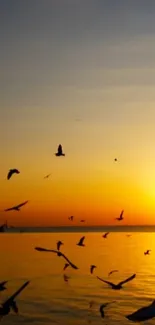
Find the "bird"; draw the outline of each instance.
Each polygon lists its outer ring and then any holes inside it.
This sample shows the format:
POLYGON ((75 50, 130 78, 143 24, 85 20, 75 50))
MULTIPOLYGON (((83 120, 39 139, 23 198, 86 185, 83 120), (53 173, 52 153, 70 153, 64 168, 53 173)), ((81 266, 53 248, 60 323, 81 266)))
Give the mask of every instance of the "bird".
POLYGON ((122 210, 120 215, 118 219, 117 217, 116 220, 120 221, 123 220, 123 216, 124 210, 122 210))
POLYGON ((96 267, 95 265, 91 265, 90 268, 90 273, 93 274, 93 272, 96 267))
POLYGON ((85 238, 85 236, 83 236, 79 241, 77 244, 79 246, 85 246, 83 243, 83 242, 85 238))
POLYGON ((127 319, 135 322, 139 322, 148 320, 154 317, 155 317, 155 299, 151 304, 145 307, 143 307, 139 309, 133 313, 126 316, 127 319))
POLYGON ((44 179, 45 179, 49 178, 51 174, 49 174, 45 176, 44 179))
POLYGON ((150 255, 150 251, 152 250, 146 250, 144 253, 144 255, 150 255))
POLYGON ((14 300, 19 294, 30 282, 31 281, 28 281, 24 283, 14 294, 3 303, 1 305, 0 310, 0 314, 1 318, 4 316, 8 315, 10 313, 11 307, 15 313, 18 313, 18 308, 16 302, 14 300))
POLYGON ((4 282, 0 282, 0 291, 3 291, 8 288, 5 287, 5 284, 9 281, 2 281, 4 282))
POLYGON ((63 270, 63 271, 66 270, 66 269, 69 265, 69 263, 65 263, 63 270))
POLYGON ((116 163, 118 161, 116 157, 114 160, 116 163))
POLYGON ((69 282, 67 281, 71 278, 65 274, 63 274, 64 281, 67 282, 69 282))
POLYGON ((128 234, 125 236, 130 237, 131 237, 131 234, 128 234))
POLYGON ((15 169, 10 169, 7 175, 7 179, 9 180, 13 174, 18 174, 21 172, 19 170, 15 169))
POLYGON ((85 220, 83 219, 81 220, 79 221, 81 222, 85 222, 85 220))
POLYGON ((105 303, 101 305, 100 306, 99 310, 102 318, 104 318, 105 314, 104 316, 104 308, 108 305, 116 301, 112 301, 112 302, 105 303))
POLYGON ((57 244, 57 250, 59 251, 61 245, 62 245, 64 244, 60 241, 58 241, 57 244))
POLYGON ((57 153, 54 154, 57 156, 65 156, 64 152, 63 154, 62 146, 63 145, 59 144, 57 153))
POLYGON ((27 204, 28 200, 16 206, 14 206, 10 208, 3 210, 6 211, 10 211, 15 210, 16 211, 20 211, 20 208, 26 204, 27 204))
POLYGON ((97 276, 98 279, 106 283, 111 286, 112 289, 116 290, 120 290, 122 287, 122 285, 129 281, 130 281, 136 277, 136 274, 133 274, 133 275, 126 279, 127 280, 122 281, 117 284, 113 284, 112 282, 106 281, 97 276))
POLYGON ((109 277, 112 273, 117 272, 118 272, 118 270, 113 270, 109 272, 108 275, 109 277))
POLYGON ((74 216, 71 216, 67 218, 70 220, 73 221, 74 216))
POLYGON ((107 232, 101 237, 106 238, 107 238, 107 237, 109 233, 110 232, 107 232))
POLYGON ((52 252, 56 254, 58 255, 56 256, 62 257, 67 261, 72 268, 77 269, 79 268, 71 262, 63 253, 57 250, 52 250, 44 248, 39 247, 35 247, 35 250, 40 251, 48 252, 52 252))

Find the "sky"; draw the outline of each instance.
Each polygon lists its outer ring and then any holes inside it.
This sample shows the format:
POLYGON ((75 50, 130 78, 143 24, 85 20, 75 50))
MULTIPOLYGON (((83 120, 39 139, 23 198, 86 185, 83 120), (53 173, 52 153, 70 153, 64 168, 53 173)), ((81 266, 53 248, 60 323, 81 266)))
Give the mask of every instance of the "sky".
POLYGON ((75 216, 74 225, 80 225, 80 219, 85 219, 85 225, 118 225, 116 218, 124 208, 124 219, 120 224, 155 224, 155 23, 155 0, 134 0, 127 1, 119 0, 0 0, 0 38, 1 42, 0 61, 0 146, 1 150, 0 165, 0 223, 7 219, 9 224, 17 226, 43 226, 70 225, 69 215, 75 216), (29 203, 19 211, 3 212, 6 209, 29 199, 29 203), (7 175, 9 168, 16 168, 20 170, 20 175, 14 175, 8 182, 7 175), (66 157, 56 157, 55 153, 59 144, 63 146, 66 157), (47 180, 43 177, 51 172, 51 176, 47 180), (119 160, 114 163, 114 157, 119 160))

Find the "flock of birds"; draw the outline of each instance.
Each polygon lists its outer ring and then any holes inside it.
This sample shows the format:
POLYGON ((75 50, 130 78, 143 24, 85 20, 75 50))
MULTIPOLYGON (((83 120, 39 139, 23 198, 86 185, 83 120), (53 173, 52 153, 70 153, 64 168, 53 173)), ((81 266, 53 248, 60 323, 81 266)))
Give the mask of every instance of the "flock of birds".
MULTIPOLYGON (((15 300, 18 295, 26 288, 30 281, 27 281, 10 297, 5 301, 1 304, 0 311, 0 320, 4 316, 8 315, 12 309, 16 313, 18 313, 18 309, 17 304, 15 300)), ((135 312, 131 314, 126 316, 127 319, 133 321, 138 322, 148 320, 155 317, 155 299, 151 305, 141 308, 135 312)), ((59 257, 61 257, 65 260, 65 264, 63 269, 64 271, 69 267, 77 270, 78 268, 60 249, 63 244, 63 241, 57 241, 57 249, 48 249, 41 247, 35 247, 35 250, 42 252, 51 252, 55 254, 59 257)), ((136 277, 136 273, 126 279, 116 284, 112 282, 103 279, 98 276, 96 276, 97 279, 105 283, 110 286, 114 290, 121 290, 124 284, 132 280, 136 277)), ((9 208, 8 208, 3 211, 10 211, 14 210, 19 212, 22 207, 29 202, 26 201, 19 204, 9 208)), ((105 315, 104 312, 104 308, 110 304, 116 302, 114 301, 108 302, 100 305, 99 310, 101 316, 103 319, 105 315)), ((9 181, 14 174, 19 174, 20 172, 19 170, 14 168, 9 170, 7 177, 9 181)), ((65 155, 62 149, 62 145, 60 144, 56 153, 54 154, 58 157, 65 155)), ((83 247, 85 246, 84 241, 86 236, 83 236, 76 245, 83 247)), ((6 289, 5 284, 6 286, 7 281, 0 282, 0 292, 6 289)), ((116 220, 121 221, 124 219, 124 210, 122 210, 119 217, 116 218, 116 220)), ((0 226, 0 232, 4 232, 7 227, 7 223, 0 226)), ((90 265, 90 272, 92 275, 97 266, 95 265, 90 265)), ((68 282, 69 277, 64 273, 64 282, 68 282)), ((106 239, 110 232, 106 232, 102 237, 106 239)), ((111 270, 108 275, 109 276, 115 272, 118 272, 118 270, 111 270)), ((150 250, 145 250, 144 254, 149 256, 150 250)), ((70 216, 68 219, 73 222, 74 216, 70 216)), ((49 174, 44 177, 45 179, 49 178, 51 174, 49 174)), ((90 309, 92 306, 94 302, 90 302, 90 309)), ((81 222, 86 222, 82 218, 81 222)), ((113 159, 116 163, 117 158, 113 159)), ((130 234, 126 236, 131 236, 130 234)))

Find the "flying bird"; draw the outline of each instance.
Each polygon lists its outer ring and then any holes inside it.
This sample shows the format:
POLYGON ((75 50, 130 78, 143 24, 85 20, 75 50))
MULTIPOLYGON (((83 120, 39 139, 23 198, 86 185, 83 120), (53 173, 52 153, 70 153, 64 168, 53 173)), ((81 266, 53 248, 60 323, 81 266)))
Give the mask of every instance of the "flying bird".
POLYGON ((19 170, 15 169, 10 169, 7 175, 7 179, 9 180, 13 174, 18 174, 21 172, 19 170))
POLYGON ((101 305, 100 306, 99 310, 102 318, 104 318, 105 314, 104 316, 104 308, 110 304, 116 302, 114 301, 106 303, 105 303, 101 305))
POLYGON ((5 287, 5 284, 9 281, 2 281, 4 282, 0 282, 0 291, 3 291, 8 288, 5 287))
POLYGON ((113 270, 109 272, 108 275, 109 276, 113 273, 118 272, 118 270, 113 270))
POLYGON ((2 317, 9 314, 11 309, 12 308, 15 313, 18 313, 18 308, 16 302, 14 300, 20 293, 30 282, 31 281, 28 281, 24 283, 14 294, 3 303, 2 304, 0 308, 0 316, 2 317))
POLYGON ((59 144, 57 153, 54 154, 57 156, 65 156, 64 152, 63 154, 62 146, 63 145, 59 144))
POLYGON ((69 265, 69 263, 65 263, 63 270, 63 271, 66 270, 66 269, 69 265))
POLYGON ((61 245, 62 245, 64 244, 60 241, 58 241, 57 244, 57 250, 59 251, 61 245))
POLYGON ((127 319, 132 321, 135 322, 139 322, 148 320, 154 317, 155 317, 155 299, 151 304, 145 307, 143 307, 139 309, 135 312, 131 314, 126 316, 127 319))
POLYGON ((122 210, 120 215, 118 219, 117 217, 116 220, 120 221, 124 219, 123 216, 124 210, 122 210))
POLYGON ((39 247, 35 247, 35 250, 40 251, 48 252, 52 252, 56 254, 58 255, 56 256, 62 257, 67 261, 72 268, 77 269, 79 268, 71 262, 63 253, 57 250, 52 250, 39 247))
POLYGON ((144 253, 144 255, 150 255, 150 251, 152 250, 146 250, 144 253))
POLYGON ((6 211, 10 211, 15 210, 16 211, 20 211, 20 208, 29 202, 27 201, 24 202, 16 206, 14 206, 10 208, 3 210, 6 211))
POLYGON ((107 237, 109 233, 110 232, 107 232, 101 237, 106 238, 107 238, 107 237))
POLYGON ((91 265, 90 268, 90 273, 93 274, 93 272, 96 267, 95 265, 91 265))
POLYGON ((49 174, 45 176, 44 179, 45 179, 49 178, 51 174, 49 174))
POLYGON ((116 290, 120 290, 122 287, 122 285, 129 281, 130 281, 136 277, 136 274, 133 274, 133 275, 126 279, 127 280, 122 281, 117 284, 113 284, 112 282, 108 281, 106 281, 97 276, 98 279, 106 283, 111 286, 112 289, 116 290))
POLYGON ((73 218, 75 217, 71 216, 67 218, 72 221, 73 221, 73 218))
POLYGON ((69 282, 67 281, 71 278, 65 274, 63 274, 64 281, 67 282, 69 282))
POLYGON ((83 243, 83 242, 85 238, 85 236, 83 236, 79 241, 77 244, 79 246, 85 246, 83 243))

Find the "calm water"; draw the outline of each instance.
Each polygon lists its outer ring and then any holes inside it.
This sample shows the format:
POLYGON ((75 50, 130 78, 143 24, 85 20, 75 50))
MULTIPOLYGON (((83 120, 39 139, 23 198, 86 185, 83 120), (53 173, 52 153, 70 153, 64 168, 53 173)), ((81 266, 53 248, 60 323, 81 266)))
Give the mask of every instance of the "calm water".
MULTIPOLYGON (((19 316, 11 312, 8 316, 3 318, 2 323, 9 325, 16 324, 27 324, 31 323, 35 325, 44 324, 78 325, 87 324, 106 324, 112 325, 121 324, 123 325, 132 323, 124 317, 129 313, 133 312, 138 308, 148 304, 155 298, 155 233, 148 232, 138 233, 134 232, 131 237, 127 237, 125 232, 111 232, 106 240, 102 238, 102 233, 28 233, 0 234, 0 252, 1 256, 0 281, 8 280, 8 289, 0 293, 2 302, 27 280, 31 280, 29 286, 18 296, 17 301, 19 309, 19 316), (69 283, 64 282, 63 277, 63 273, 64 261, 62 257, 58 257, 51 253, 42 253, 34 250, 34 246, 40 246, 48 248, 55 248, 58 240, 65 242, 62 251, 80 268, 76 270, 69 268, 64 273, 70 276, 69 283), (96 275, 115 282, 122 280, 134 273, 138 276, 132 281, 126 284, 122 290, 118 291, 113 290, 96 278, 96 275), (107 302, 117 300, 114 304, 109 305, 105 310, 105 318, 102 319, 98 310, 101 303, 107 302), (82 235, 86 235, 85 243, 87 247, 78 247, 76 243, 82 235), (92 263, 98 266, 93 275, 90 274, 89 268, 92 263), (108 277, 108 272, 113 269, 118 269, 119 273, 115 273, 108 277), (147 248, 152 250, 150 256, 145 256, 144 252, 147 248), (92 299, 95 303, 90 310, 89 303, 92 299)), ((148 323, 153 324, 155 320, 151 319, 148 323)))

